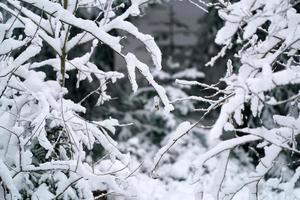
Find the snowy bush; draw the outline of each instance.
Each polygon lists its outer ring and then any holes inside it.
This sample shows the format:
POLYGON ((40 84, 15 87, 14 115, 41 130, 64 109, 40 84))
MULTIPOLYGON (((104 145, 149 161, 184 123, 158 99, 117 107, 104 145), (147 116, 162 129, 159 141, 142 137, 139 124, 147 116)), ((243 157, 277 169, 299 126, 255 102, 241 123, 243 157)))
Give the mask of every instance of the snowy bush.
POLYGON ((110 30, 119 29, 125 31, 133 35, 145 45, 157 69, 161 69, 161 53, 151 36, 141 33, 132 23, 126 20, 131 16, 136 16, 140 15, 139 5, 146 2, 142 0, 132 0, 130 5, 123 12, 119 12, 120 8, 124 9, 124 4, 106 0, 101 1, 85 0, 70 1, 40 0, 7 0, 0 2, 0 108, 0 130, 1 138, 0 175, 1 179, 0 196, 4 199, 86 199, 100 198, 109 195, 123 196, 133 195, 125 182, 130 172, 130 157, 118 151, 117 144, 111 136, 119 125, 118 120, 110 118, 100 121, 88 121, 79 115, 85 112, 85 107, 81 106, 82 101, 76 103, 64 97, 68 92, 65 86, 70 72, 77 72, 77 88, 83 80, 98 80, 99 88, 94 92, 99 94, 98 105, 111 99, 106 90, 108 83, 114 83, 124 75, 114 71, 103 71, 91 61, 91 57, 97 45, 107 45, 124 58, 127 64, 129 79, 134 92, 138 87, 135 76, 136 68, 155 90, 163 103, 165 113, 170 111, 174 108, 169 102, 164 89, 156 83, 147 65, 138 60, 132 53, 122 51, 121 38, 110 34, 110 30), (100 144, 108 155, 97 161, 92 160, 88 155, 94 148, 95 144, 100 144), (95 9, 98 13, 97 17, 92 19, 84 19, 77 16, 78 9, 95 9), (91 43, 90 50, 83 55, 74 57, 71 52, 85 43, 91 43), (57 74, 54 79, 46 74, 47 70, 53 71, 57 74), (40 57, 46 47, 47 55, 40 57))
MULTIPOLYGON (((198 185, 197 198, 208 199, 271 199, 275 197, 279 199, 296 199, 299 195, 297 184, 299 177, 299 169, 297 165, 299 151, 297 143, 300 131, 299 104, 299 93, 300 73, 299 68, 300 26, 299 1, 279 0, 242 0, 229 2, 221 0, 214 4, 207 4, 219 9, 219 15, 226 24, 218 31, 215 42, 223 47, 216 57, 213 57, 207 65, 213 65, 217 59, 225 55, 227 51, 235 51, 235 58, 227 61, 227 73, 221 80, 227 84, 226 89, 221 89, 214 85, 208 85, 194 81, 177 80, 178 84, 193 85, 216 91, 210 98, 193 98, 210 105, 206 108, 202 109, 205 114, 218 107, 222 107, 218 118, 207 135, 209 150, 198 157, 192 164, 195 170, 195 180, 198 185), (237 173, 232 180, 232 170, 229 166, 232 160, 233 154, 240 145, 254 152, 256 162, 252 162, 255 166, 246 168, 247 173, 237 173), (217 157, 219 161, 215 162, 216 167, 212 181, 208 185, 203 176, 208 172, 206 165, 213 157, 217 157)), ((170 142, 158 152, 155 158, 156 165, 162 156, 174 145, 176 141, 188 133, 191 129, 199 124, 201 120, 194 124, 184 123, 179 126, 177 132, 171 136, 170 142)), ((240 159, 247 157, 247 153, 239 153, 240 159)))
POLYGON ((294 199, 294 188, 299 176, 297 169, 292 177, 284 174, 285 165, 290 165, 287 158, 278 160, 280 157, 298 153, 297 142, 299 132, 298 97, 300 77, 299 70, 299 63, 300 31, 299 26, 300 18, 298 2, 283 0, 243 0, 233 3, 220 1, 219 16, 225 21, 225 25, 218 31, 215 42, 224 46, 220 56, 233 46, 238 49, 235 55, 239 62, 228 60, 227 73, 223 80, 227 85, 226 89, 217 91, 225 95, 210 105, 215 106, 222 104, 220 114, 208 136, 211 149, 194 161, 194 166, 199 169, 208 159, 217 155, 221 157, 218 171, 215 175, 219 179, 211 187, 211 191, 205 191, 215 199, 231 199, 241 190, 248 195, 249 199, 267 198, 260 195, 259 190, 260 186, 264 188, 268 186, 262 182, 273 180, 279 181, 277 185, 270 184, 281 193, 283 199, 294 199), (254 170, 249 172, 237 182, 231 184, 222 185, 222 177, 226 176, 226 169, 231 150, 236 147, 247 143, 257 152, 259 161, 254 170), (232 131, 237 136, 230 139, 220 140, 222 135, 227 136, 232 131), (278 95, 278 90, 289 90, 288 96, 278 95), (275 173, 276 169, 280 171, 279 175, 275 173), (283 107, 287 109, 279 109, 283 107), (244 187, 248 187, 248 191, 244 187))

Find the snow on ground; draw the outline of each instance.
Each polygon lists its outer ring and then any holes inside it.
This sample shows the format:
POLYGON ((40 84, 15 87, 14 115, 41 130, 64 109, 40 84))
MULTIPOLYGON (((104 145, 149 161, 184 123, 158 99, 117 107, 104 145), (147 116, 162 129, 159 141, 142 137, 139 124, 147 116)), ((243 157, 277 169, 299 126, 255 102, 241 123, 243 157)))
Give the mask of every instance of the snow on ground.
POLYGON ((194 191, 192 185, 186 181, 184 181, 172 180, 168 182, 164 180, 156 179, 154 179, 145 174, 138 174, 140 175, 136 176, 137 180, 138 190, 137 199, 144 200, 165 200, 163 199, 178 200, 186 199, 193 200, 194 198, 194 191))
MULTIPOLYGON (((220 157, 214 157, 207 162, 202 170, 193 168, 192 162, 207 150, 203 142, 203 133, 191 133, 180 139, 163 157, 154 173, 151 172, 153 165, 153 159, 159 148, 148 141, 139 136, 133 137, 127 142, 121 142, 120 147, 129 149, 132 157, 132 169, 137 169, 129 178, 129 183, 135 192, 134 196, 124 199, 149 200, 197 200, 196 195, 204 191, 203 200, 215 200, 212 197, 207 195, 214 185, 214 175, 219 168, 219 161, 220 157)), ((221 187, 221 191, 228 191, 236 189, 236 185, 242 185, 243 182, 246 181, 250 171, 254 170, 254 166, 252 160, 242 148, 237 148, 231 155, 231 160, 228 164, 227 168, 226 177, 221 187)), ((267 199, 268 200, 295 200, 300 197, 300 189, 295 189, 292 195, 288 196, 283 192, 281 182, 276 177, 267 181, 261 180, 259 186, 259 200, 267 199)), ((241 200, 248 199, 249 190, 247 186, 240 189, 231 200, 241 200)), ((162 142, 162 146, 168 143, 168 139, 162 142)), ((288 174, 287 170, 285 173, 288 174)))

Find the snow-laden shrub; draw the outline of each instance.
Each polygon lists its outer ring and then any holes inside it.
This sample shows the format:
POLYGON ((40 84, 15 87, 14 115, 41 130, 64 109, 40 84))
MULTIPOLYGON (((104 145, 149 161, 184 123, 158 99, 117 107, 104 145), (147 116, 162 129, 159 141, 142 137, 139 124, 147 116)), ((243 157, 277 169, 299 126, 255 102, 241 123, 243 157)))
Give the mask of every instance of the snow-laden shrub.
MULTIPOLYGON (((213 189, 208 192, 213 198, 230 199, 241 190, 248 194, 248 199, 267 198, 260 196, 259 188, 267 187, 263 182, 276 175, 276 169, 285 169, 284 164, 290 164, 284 159, 278 159, 284 154, 298 154, 297 140, 300 129, 298 112, 291 114, 288 109, 284 109, 279 112, 277 107, 284 106, 298 111, 298 96, 300 79, 299 66, 300 30, 299 26, 300 18, 299 9, 296 2, 285 0, 242 0, 231 4, 224 2, 220 4, 219 16, 225 21, 225 25, 218 31, 215 42, 224 46, 221 54, 235 45, 238 50, 235 55, 240 63, 228 61, 226 77, 222 80, 228 85, 223 92, 225 96, 211 105, 223 104, 218 118, 209 134, 209 142, 214 147, 194 161, 195 168, 199 168, 210 158, 217 155, 222 157, 219 169, 215 176, 222 177, 226 175, 226 168, 231 150, 240 145, 252 145, 257 153, 259 161, 254 170, 248 172, 247 176, 241 178, 241 180, 230 185, 222 185, 223 178, 211 185, 213 189), (284 100, 282 95, 276 95, 278 90, 285 88, 291 92, 284 100), (220 137, 229 133, 236 132, 236 137, 222 141, 220 137), (244 187, 248 187, 248 192, 244 191, 244 187)), ((285 199, 295 199, 293 191, 299 175, 297 169, 292 177, 286 177, 279 173, 277 186, 273 185, 285 199)))
MULTIPOLYGON (((194 85, 216 91, 210 98, 200 98, 196 99, 210 105, 203 110, 205 114, 215 108, 222 107, 218 118, 207 135, 209 150, 192 162, 195 172, 195 179, 198 184, 197 197, 205 199, 233 199, 237 194, 242 195, 236 199, 273 199, 276 195, 280 199, 296 199, 297 193, 297 184, 299 177, 299 169, 297 165, 299 150, 297 143, 299 139, 300 127, 299 108, 298 104, 300 76, 299 65, 300 35, 300 18, 298 1, 280 0, 254 0, 224 1, 220 0, 207 5, 219 8, 219 15, 226 24, 218 31, 215 42, 224 48, 206 65, 213 65, 217 58, 224 56, 227 51, 235 51, 235 58, 227 61, 227 73, 221 80, 227 84, 226 89, 221 89, 213 85, 208 85, 194 81, 177 80, 177 83, 194 85), (232 159, 232 151, 241 145, 250 152, 254 152, 255 168, 249 167, 247 173, 239 173, 235 175, 235 181, 228 181, 231 169, 228 165, 232 159), (218 157, 217 169, 210 184, 204 183, 202 177, 207 172, 204 167, 212 157, 218 157)), ((172 135, 170 142, 158 152, 155 158, 156 164, 165 153, 174 145, 177 140, 187 134, 191 129, 199 124, 201 120, 194 124, 184 123, 179 126, 176 133, 172 135)), ((248 155, 239 153, 240 157, 248 155)))
POLYGON ((136 68, 154 88, 164 105, 164 110, 167 112, 173 109, 167 97, 164 89, 156 83, 147 65, 140 61, 130 52, 126 53, 122 51, 121 38, 109 33, 115 29, 120 29, 133 35, 145 45, 157 69, 161 69, 161 53, 151 36, 141 33, 132 23, 126 20, 131 16, 136 16, 140 14, 139 6, 146 2, 142 0, 133 0, 125 9, 123 4, 117 4, 113 1, 73 0, 56 1, 52 0, 7 0, 0 2, 0 133, 1 137, 0 146, 0 173, 1 181, 0 194, 2 199, 92 199, 98 196, 114 195, 118 197, 126 195, 133 195, 125 182, 130 171, 130 157, 118 151, 117 144, 111 136, 119 125, 118 120, 110 118, 102 121, 87 121, 78 114, 85 112, 85 108, 81 105, 81 101, 76 103, 64 97, 68 92, 64 86, 68 78, 68 72, 77 72, 78 87, 82 80, 98 80, 99 88, 95 92, 99 94, 98 106, 111 98, 106 92, 108 82, 114 83, 124 75, 114 71, 103 71, 91 61, 91 57, 97 45, 107 45, 125 59, 131 84, 134 92, 138 88, 135 76, 136 68), (90 160, 86 153, 93 151, 95 144, 100 144, 108 154, 98 161, 90 160), (77 16, 78 9, 94 9, 99 14, 93 19, 84 19, 77 16), (70 52, 86 42, 91 44, 90 50, 83 55, 76 57, 72 57, 70 52), (51 70, 57 74, 54 79, 45 72, 51 70), (119 8, 123 8, 125 12, 119 12, 119 8))

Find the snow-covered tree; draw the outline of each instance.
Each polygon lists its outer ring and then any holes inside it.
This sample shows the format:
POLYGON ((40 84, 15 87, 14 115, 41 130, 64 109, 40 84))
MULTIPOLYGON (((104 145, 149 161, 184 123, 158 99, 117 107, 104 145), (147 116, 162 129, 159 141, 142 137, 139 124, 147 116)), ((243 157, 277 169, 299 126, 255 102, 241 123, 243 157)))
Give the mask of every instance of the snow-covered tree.
POLYGON ((124 154, 119 151, 116 143, 111 137, 119 125, 118 120, 111 118, 98 121, 89 121, 81 117, 79 113, 85 113, 85 108, 80 104, 84 101, 75 102, 65 97, 68 93, 65 84, 68 80, 69 74, 75 72, 77 77, 77 87, 85 80, 91 81, 96 80, 100 86, 93 92, 99 94, 98 105, 112 98, 106 92, 108 83, 114 83, 124 75, 114 71, 104 71, 92 61, 91 57, 97 47, 104 45, 108 46, 124 58, 127 64, 129 78, 133 91, 137 91, 136 70, 140 72, 157 93, 166 113, 173 109, 162 86, 158 85, 150 72, 149 67, 136 58, 135 55, 122 49, 122 37, 112 35, 111 31, 118 29, 130 33, 143 43, 149 52, 156 68, 161 70, 161 53, 151 36, 141 33, 127 18, 140 15, 139 7, 145 0, 134 0, 125 8, 122 2, 107 0, 100 1, 88 0, 66 0, 62 1, 50 0, 6 0, 0 2, 0 131, 1 138, 0 171, 1 182, 0 193, 2 199, 90 199, 99 198, 110 195, 118 197, 129 195, 134 195, 126 182, 131 171, 129 155, 124 154), (96 144, 100 144, 103 148, 107 155, 95 161, 89 157, 96 144), (80 9, 94 9, 98 13, 95 18, 79 17, 78 13, 80 9), (74 56, 73 51, 89 43, 91 48, 79 56, 74 56), (53 71, 57 76, 49 76, 46 72, 53 71), (121 13, 120 8, 126 10, 121 13))
MULTIPOLYGON (((299 152, 298 140, 300 131, 299 122, 299 85, 300 81, 299 64, 300 36, 300 16, 299 1, 281 0, 252 0, 226 1, 220 0, 207 5, 218 8, 220 17, 226 24, 218 31, 215 42, 223 47, 216 57, 213 57, 207 65, 214 65, 215 61, 230 51, 235 51, 234 59, 229 59, 227 63, 227 73, 221 80, 227 84, 226 89, 221 89, 214 85, 207 85, 203 83, 192 81, 177 80, 178 84, 195 85, 216 91, 212 98, 197 98, 210 105, 203 109, 204 115, 217 107, 221 107, 220 114, 207 136, 207 141, 210 149, 192 162, 195 170, 195 180, 198 184, 197 197, 201 199, 247 199, 251 200, 258 199, 296 199, 298 189, 296 184, 299 178, 298 156, 299 152), (248 162, 247 173, 238 173, 232 176, 230 164, 234 158, 233 153, 241 160, 247 157, 246 153, 235 153, 239 146, 242 146, 255 154, 257 162, 248 162), (215 157, 219 158, 217 164, 214 176, 208 184, 203 177, 209 170, 205 165, 215 157), (253 163, 253 167, 248 163, 253 163)), ((177 140, 185 135, 194 127, 198 125, 200 120, 194 124, 184 123, 180 125, 167 144, 156 154, 155 163, 159 162, 160 158, 172 147, 177 140)))

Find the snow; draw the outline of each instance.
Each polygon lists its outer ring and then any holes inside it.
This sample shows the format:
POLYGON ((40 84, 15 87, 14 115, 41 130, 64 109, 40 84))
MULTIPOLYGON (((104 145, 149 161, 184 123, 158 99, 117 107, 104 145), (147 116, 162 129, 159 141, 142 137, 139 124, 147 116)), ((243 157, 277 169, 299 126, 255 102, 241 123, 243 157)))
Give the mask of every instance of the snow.
POLYGON ((193 188, 191 186, 188 182, 172 181, 166 184, 162 181, 158 179, 152 179, 148 176, 144 174, 142 174, 136 177, 136 184, 139 189, 136 198, 142 200, 159 200, 166 199, 177 200, 186 199, 193 200, 195 199, 194 194, 193 188))
POLYGON ((9 190, 12 196, 12 198, 13 200, 21 198, 21 196, 18 190, 15 186, 13 182, 13 180, 10 174, 11 174, 9 170, 3 162, 4 161, 0 160, 0 176, 5 185, 9 190))
POLYGON ((194 68, 190 68, 192 69, 186 69, 174 74, 173 77, 177 79, 183 79, 181 78, 190 79, 204 78, 205 76, 203 72, 198 71, 194 68))
MULTIPOLYGON (((92 191, 102 191, 112 195, 117 194, 112 198, 119 199, 135 198, 140 200, 183 199, 257 199, 257 193, 260 199, 294 199, 299 196, 298 180, 300 175, 300 170, 280 166, 279 161, 289 167, 287 155, 299 154, 296 138, 300 130, 298 111, 298 93, 288 88, 300 84, 300 73, 297 53, 300 46, 300 16, 290 1, 282 0, 241 0, 229 3, 220 0, 219 14, 225 25, 217 32, 215 42, 223 47, 207 65, 213 65, 218 58, 225 56, 227 50, 236 51, 235 57, 239 62, 231 58, 227 63, 227 73, 222 80, 227 86, 223 89, 196 81, 204 77, 203 73, 194 68, 178 70, 181 66, 169 60, 165 63, 177 73, 171 75, 162 70, 162 53, 152 36, 141 32, 131 21, 130 17, 141 16, 140 6, 147 2, 143 0, 134 0, 125 8, 123 3, 115 7, 112 1, 99 1, 81 0, 77 3, 69 0, 67 6, 57 1, 43 0, 9 0, 1 4, 0 23, 0 137, 0 175, 3 187, 0 192, 6 199, 30 198, 35 200, 60 198, 67 199, 94 199, 92 191), (142 130, 140 135, 134 133, 128 143, 114 140, 118 136, 117 127, 124 127, 114 116, 97 120, 87 120, 80 116, 87 111, 83 99, 77 103, 65 98, 69 92, 64 85, 64 81, 68 81, 69 73, 76 73, 78 89, 85 79, 90 83, 95 80, 99 84, 99 88, 87 95, 98 93, 97 106, 112 99, 109 93, 109 84, 118 84, 118 80, 124 77, 123 73, 115 71, 104 71, 92 61, 92 56, 104 43, 125 60, 130 84, 134 93, 133 98, 146 91, 155 91, 154 98, 145 103, 143 111, 135 111, 152 115, 165 123, 163 128, 145 124, 138 124, 143 128, 165 133, 171 132, 163 141, 155 146, 141 133, 149 133, 149 130, 142 130), (220 106, 221 110, 218 117, 209 131, 199 130, 200 121, 193 123, 177 119, 171 112, 176 108, 184 120, 191 120, 186 115, 195 108, 190 99, 210 105, 204 111, 208 112, 220 106), (152 69, 131 52, 124 51, 122 37, 113 35, 112 31, 118 29, 132 35, 144 45, 156 69, 152 69), (215 95, 203 97, 196 95, 190 95, 175 86, 164 86, 159 83, 167 80, 173 80, 187 89, 196 86, 214 91, 215 95), (80 17, 76 14, 78 6, 94 8, 104 17, 98 21, 80 17), (91 152, 100 144, 105 156, 96 161, 92 157, 91 152), (88 43, 91 49, 83 49, 84 54, 72 57, 70 52, 88 43), (138 82, 137 71, 150 86, 139 88, 143 83, 138 82), (52 57, 44 58, 43 51, 47 47, 51 49, 52 57), (49 69, 57 73, 54 79, 44 72, 49 69), (71 38, 69 30, 78 29, 78 33, 71 38), (118 12, 118 6, 124 8, 123 12, 118 12), (287 93, 282 94, 281 88, 287 89, 287 93), (163 111, 159 110, 160 102, 164 107, 163 111), (278 112, 275 106, 284 108, 278 112), (247 152, 239 146, 247 146, 247 152), (255 155, 248 155, 252 150, 255 155), (251 111, 248 116, 248 105, 251 111)), ((129 118, 135 122, 130 113, 129 118)))
MULTIPOLYGON (((153 76, 150 71, 148 66, 143 63, 136 58, 132 53, 128 53, 126 56, 127 64, 129 61, 129 71, 132 76, 134 74, 132 74, 134 70, 132 69, 134 65, 138 70, 139 68, 140 73, 143 75, 156 91, 165 107, 164 108, 165 112, 167 113, 173 110, 174 110, 173 104, 172 106, 166 94, 166 93, 165 89, 161 86, 154 80, 153 76)), ((135 79, 133 79, 130 75, 130 78, 132 83, 133 91, 136 87, 135 79)))
POLYGON ((7 39, 1 42, 0 50, 0 54, 6 54, 10 52, 10 51, 18 48, 26 44, 26 42, 25 41, 21 41, 13 39, 14 38, 10 38, 8 39, 7 39))
POLYGON ((211 158, 215 155, 217 155, 222 152, 226 150, 232 149, 232 148, 245 143, 258 140, 260 139, 259 137, 251 135, 247 135, 242 137, 230 139, 218 144, 210 150, 205 153, 204 154, 199 156, 194 162, 195 167, 201 167, 207 160, 211 158))
MULTIPOLYGON (((235 57, 239 59, 240 63, 230 61, 227 65, 228 71, 223 80, 227 85, 226 91, 222 101, 221 111, 209 134, 208 139, 211 149, 195 160, 194 165, 198 168, 214 157, 225 151, 235 149, 238 145, 258 140, 262 141, 258 146, 254 145, 254 149, 260 148, 264 150, 264 156, 260 158, 260 162, 256 165, 256 169, 251 172, 248 178, 237 184, 227 191, 220 186, 215 186, 222 188, 217 195, 222 195, 228 199, 232 199, 239 188, 246 184, 247 188, 240 191, 241 195, 247 195, 239 198, 257 199, 256 193, 259 193, 259 198, 273 199, 273 193, 266 190, 266 183, 259 184, 264 177, 274 168, 283 169, 275 164, 282 151, 285 150, 292 154, 298 152, 294 139, 294 133, 299 131, 299 115, 287 113, 279 115, 273 106, 286 104, 288 107, 295 104, 295 97, 288 95, 287 100, 277 101, 278 88, 288 88, 299 83, 298 63, 293 63, 295 52, 293 48, 299 49, 298 39, 299 35, 299 15, 289 1, 280 0, 272 1, 265 0, 255 1, 240 0, 225 6, 219 10, 219 15, 225 22, 223 27, 218 31, 215 42, 223 46, 222 50, 207 65, 211 65, 230 48, 234 45, 240 46, 237 51, 235 57), (251 113, 247 114, 243 111, 246 105, 250 105, 251 113), (230 134, 237 132, 244 134, 231 139, 230 134), (254 122, 253 116, 261 122, 254 122), (249 128, 234 128, 239 126, 245 126, 249 128), (277 68, 277 64, 281 64, 282 68, 277 68), (260 191, 263 186, 266 193, 260 191), (282 55, 288 55, 284 60, 282 55), (267 34, 263 38, 261 33, 267 34)), ((274 182, 268 182, 272 187, 277 188, 276 182, 279 178, 274 178, 274 182)), ((187 82, 178 80, 178 83, 200 85, 196 82, 187 82)), ((287 198, 282 191, 280 199, 287 198)), ((290 199, 295 198, 290 190, 290 199)), ((212 196, 217 197, 214 190, 212 196)), ((220 168, 219 173, 225 173, 220 168)))
POLYGON ((170 135, 167 144, 162 147, 156 154, 154 157, 153 161, 154 165, 153 169, 154 171, 156 167, 159 163, 164 154, 174 145, 176 141, 186 134, 187 134, 189 130, 194 126, 190 124, 190 122, 185 121, 187 122, 182 122, 177 128, 175 132, 170 135))
MULTIPOLYGON (((161 70, 161 53, 152 36, 142 33, 131 23, 126 21, 128 17, 140 15, 139 5, 145 3, 144 1, 133 1, 131 6, 122 14, 118 16, 112 9, 112 3, 103 10, 108 20, 95 21, 81 18, 76 15, 78 5, 70 0, 65 10, 61 4, 46 0, 29 0, 21 1, 8 0, 6 5, 0 2, 1 12, 11 13, 3 24, 1 20, 0 42, 1 92, 0 132, 3 139, 1 143, 1 178, 11 195, 11 199, 20 199, 20 193, 28 195, 31 199, 51 199, 60 197, 66 199, 84 198, 89 199, 93 198, 92 190, 105 190, 128 196, 132 195, 126 189, 126 180, 118 181, 125 176, 110 170, 124 168, 127 176, 130 172, 130 155, 122 152, 118 148, 118 144, 112 137, 116 132, 116 127, 120 126, 119 121, 113 118, 89 121, 79 116, 87 110, 81 100, 78 104, 64 97, 68 92, 61 81, 62 77, 68 78, 71 71, 77 72, 77 88, 84 79, 90 81, 97 80, 101 87, 95 92, 100 93, 97 106, 111 99, 107 91, 109 82, 114 83, 125 76, 121 73, 116 71, 102 71, 100 66, 96 66, 91 59, 95 49, 104 43, 110 47, 127 61, 129 76, 135 92, 138 87, 135 76, 135 69, 139 70, 153 87, 165 106, 166 113, 170 112, 173 108, 166 94, 166 90, 155 81, 148 66, 141 62, 132 53, 124 54, 120 43, 121 37, 112 36, 109 31, 113 29, 122 29, 132 34, 144 43, 157 69, 161 70), (100 144, 109 156, 95 166, 86 157, 86 149, 92 150, 96 144, 100 144), (91 42, 91 48, 83 54, 72 58, 68 57, 68 52, 84 43, 91 42), (52 49, 55 56, 36 60, 45 46, 52 49), (77 27, 81 32, 71 38, 67 30, 72 27, 77 27), (52 81, 44 71, 50 68, 58 74, 52 81), (14 30, 19 28, 22 33, 18 39, 12 36, 14 30), (29 179, 28 175, 38 171, 36 177, 29 179), (66 61, 63 67, 61 61, 62 57, 66 61), (43 16, 39 14, 39 9, 43 11, 43 16), (31 9, 29 5, 34 5, 35 9, 31 9), (109 163, 109 167, 104 167, 105 163, 109 163), (22 48, 22 52, 14 51, 22 48), (42 155, 42 159, 37 157, 42 155)), ((98 4, 90 1, 79 1, 80 5, 96 6, 98 4)), ((0 190, 4 196, 8 192, 0 190)))
POLYGON ((32 198, 33 200, 37 200, 41 199, 50 200, 54 198, 55 197, 53 193, 52 195, 51 191, 50 193, 49 190, 48 186, 44 183, 42 184, 38 187, 37 191, 33 193, 32 198))
POLYGON ((218 31, 215 41, 218 44, 228 44, 233 36, 237 31, 242 20, 246 17, 254 3, 255 3, 255 0, 242 0, 228 6, 228 9, 233 11, 228 14, 222 10, 219 11, 219 14, 222 19, 226 21, 224 26, 218 31))
POLYGON ((161 59, 162 55, 161 52, 159 48, 155 42, 153 37, 149 35, 144 34, 138 31, 138 30, 132 23, 125 21, 123 21, 119 19, 114 19, 109 25, 111 26, 110 29, 113 28, 124 30, 133 35, 138 39, 145 45, 147 49, 150 53, 152 57, 152 59, 155 65, 158 70, 161 70, 162 66, 161 67, 162 57, 161 59))

